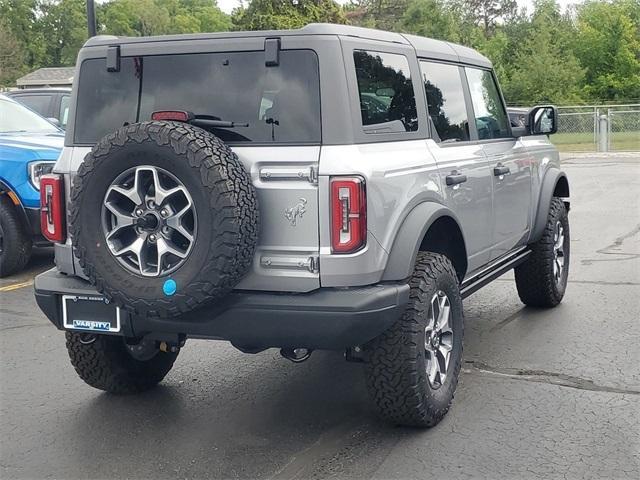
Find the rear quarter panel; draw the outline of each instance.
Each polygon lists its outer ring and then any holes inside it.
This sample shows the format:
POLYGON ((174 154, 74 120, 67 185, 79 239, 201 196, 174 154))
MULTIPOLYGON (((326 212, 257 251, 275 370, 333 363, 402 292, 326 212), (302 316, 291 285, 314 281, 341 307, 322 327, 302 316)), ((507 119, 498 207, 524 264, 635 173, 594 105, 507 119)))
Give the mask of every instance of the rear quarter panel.
POLYGON ((320 201, 319 207, 320 229, 320 261, 321 285, 330 287, 371 284, 380 281, 397 233, 408 213, 421 202, 442 202, 442 191, 436 163, 429 151, 424 140, 409 140, 404 141, 342 146, 323 146, 320 158, 320 201), (357 175, 365 178, 367 195, 367 226, 368 232, 367 245, 363 250, 347 255, 332 255, 331 250, 330 227, 329 179, 334 175, 357 175))

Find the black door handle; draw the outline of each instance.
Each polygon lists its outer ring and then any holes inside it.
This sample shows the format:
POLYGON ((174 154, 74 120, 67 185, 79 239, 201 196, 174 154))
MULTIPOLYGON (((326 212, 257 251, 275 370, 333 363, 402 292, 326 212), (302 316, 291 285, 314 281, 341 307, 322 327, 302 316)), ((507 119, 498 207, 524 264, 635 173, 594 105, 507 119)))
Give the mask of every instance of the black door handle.
POLYGON ((510 173, 510 168, 507 166, 502 165, 504 164, 499 163, 493 170, 494 176, 500 176, 505 175, 510 173))
POLYGON ((467 176, 463 174, 461 174, 457 171, 455 170, 445 177, 445 178, 447 186, 450 186, 459 184, 463 183, 467 181, 467 176))

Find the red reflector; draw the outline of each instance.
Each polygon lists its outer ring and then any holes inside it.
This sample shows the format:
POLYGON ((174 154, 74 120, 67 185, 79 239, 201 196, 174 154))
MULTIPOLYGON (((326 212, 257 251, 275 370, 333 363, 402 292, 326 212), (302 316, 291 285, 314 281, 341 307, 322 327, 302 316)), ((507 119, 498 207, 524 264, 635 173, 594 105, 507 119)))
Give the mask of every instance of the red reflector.
POLYGON ((151 119, 157 121, 177 121, 186 122, 192 119, 193 115, 186 111, 157 111, 152 113, 151 119))
POLYGON ((367 234, 366 209, 366 193, 364 179, 357 177, 333 177, 330 182, 331 214, 331 244, 333 253, 350 253, 365 247, 367 234))
POLYGON ((41 226, 41 230, 44 237, 53 242, 62 243, 66 240, 64 205, 64 182, 61 175, 51 174, 47 174, 40 177, 40 205, 41 209, 40 214, 41 226))

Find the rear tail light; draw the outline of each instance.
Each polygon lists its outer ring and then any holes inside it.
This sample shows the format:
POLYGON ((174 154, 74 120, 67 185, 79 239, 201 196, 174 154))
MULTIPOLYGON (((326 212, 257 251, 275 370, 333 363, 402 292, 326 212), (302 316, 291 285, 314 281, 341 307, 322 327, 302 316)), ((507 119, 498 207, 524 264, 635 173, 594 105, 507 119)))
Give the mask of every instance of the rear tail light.
POLYGON ((66 238, 65 229, 64 195, 64 183, 62 175, 48 174, 40 177, 41 230, 44 237, 51 241, 60 243, 64 242, 66 238))
POLYGON ((333 253, 349 253, 354 252, 364 247, 366 243, 367 224, 366 219, 366 193, 364 179, 357 177, 335 177, 330 180, 331 218, 331 244, 333 253))

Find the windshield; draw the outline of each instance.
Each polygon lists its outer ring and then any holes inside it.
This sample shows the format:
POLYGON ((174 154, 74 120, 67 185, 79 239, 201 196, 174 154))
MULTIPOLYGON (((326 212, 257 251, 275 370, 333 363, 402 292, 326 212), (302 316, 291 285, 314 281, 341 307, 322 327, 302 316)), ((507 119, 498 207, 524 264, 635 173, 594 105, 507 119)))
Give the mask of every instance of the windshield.
POLYGON ((81 66, 74 137, 77 144, 91 144, 125 124, 150 120, 153 112, 171 110, 189 111, 198 117, 221 122, 217 125, 202 122, 197 125, 210 131, 228 143, 281 143, 316 144, 320 142, 320 103, 318 61, 316 54, 309 50, 285 50, 280 53, 279 66, 265 66, 265 51, 159 55, 139 57, 122 57, 119 73, 107 71, 105 59, 86 59, 81 66))
POLYGON ((22 105, 2 98, 0 98, 0 133, 26 132, 49 133, 54 133, 59 131, 55 126, 34 112, 22 105))

